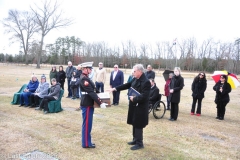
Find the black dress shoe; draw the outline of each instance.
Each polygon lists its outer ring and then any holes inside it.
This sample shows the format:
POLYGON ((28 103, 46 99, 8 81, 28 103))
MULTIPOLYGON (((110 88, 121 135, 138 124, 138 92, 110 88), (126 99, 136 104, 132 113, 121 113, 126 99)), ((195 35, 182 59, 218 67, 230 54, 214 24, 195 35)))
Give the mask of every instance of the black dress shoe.
POLYGON ((81 147, 84 148, 96 148, 96 146, 94 145, 90 145, 92 146, 81 147))
POLYGON ((21 107, 25 105, 21 104, 18 106, 21 107))
POLYGON ((133 150, 136 150, 144 148, 144 146, 136 145, 133 146, 129 149, 133 150))
POLYGON ((130 142, 126 143, 129 145, 136 145, 136 141, 132 141, 130 142))
POLYGON ((115 103, 114 106, 117 106, 118 104, 119 103, 115 103))
POLYGON ((31 105, 24 105, 24 107, 29 107, 31 105))
POLYGON ((36 106, 37 105, 33 104, 28 107, 30 108, 35 108, 36 106))
POLYGON ((216 118, 217 119, 219 119, 218 115, 216 118))
POLYGON ((175 119, 171 118, 168 120, 173 121, 177 121, 175 119))
POLYGON ((224 120, 224 118, 223 117, 219 117, 219 120, 224 120))

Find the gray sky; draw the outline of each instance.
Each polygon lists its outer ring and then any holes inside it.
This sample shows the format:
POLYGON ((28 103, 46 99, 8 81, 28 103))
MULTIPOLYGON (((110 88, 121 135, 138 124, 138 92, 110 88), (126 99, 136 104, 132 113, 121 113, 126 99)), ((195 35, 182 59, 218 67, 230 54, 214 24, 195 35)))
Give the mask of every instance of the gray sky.
MULTIPOLYGON (((131 40, 137 44, 142 43, 152 43, 164 41, 172 42, 176 38, 179 40, 194 37, 200 42, 209 38, 210 37, 223 42, 233 42, 240 37, 240 19, 239 12, 240 0, 61 0, 62 5, 61 5, 66 17, 72 17, 75 19, 75 23, 70 27, 50 32, 45 39, 45 43, 53 43, 58 37, 75 36, 86 42, 100 41, 104 41, 111 45, 117 45, 128 40, 131 40)), ((0 20, 7 17, 9 9, 28 10, 30 5, 36 4, 40 4, 41 0, 0 0, 0 20)), ((0 29, 0 53, 18 53, 20 44, 16 43, 12 45, 9 45, 9 35, 4 34, 4 30, 1 24, 0 29)))

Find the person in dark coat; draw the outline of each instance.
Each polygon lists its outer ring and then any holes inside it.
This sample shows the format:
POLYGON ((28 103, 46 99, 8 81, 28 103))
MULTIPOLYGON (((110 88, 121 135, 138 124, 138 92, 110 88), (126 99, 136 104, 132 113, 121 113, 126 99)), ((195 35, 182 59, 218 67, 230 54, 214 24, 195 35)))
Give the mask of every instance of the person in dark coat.
POLYGON ((57 82, 59 82, 61 86, 61 87, 64 91, 64 86, 66 75, 65 71, 63 70, 63 66, 59 66, 59 72, 57 74, 57 82))
POLYGON ((149 79, 151 86, 149 98, 149 104, 152 104, 152 107, 159 99, 159 92, 160 92, 158 87, 157 87, 155 82, 154 79, 149 79))
POLYGON ((169 87, 171 80, 174 74, 173 73, 169 73, 169 78, 166 82, 164 88, 164 90, 167 102, 167 110, 170 110, 170 103, 169 94, 170 96, 169 89, 170 91, 169 87))
MULTIPOLYGON (((114 71, 111 72, 110 79, 110 88, 114 88, 115 87, 123 84, 124 80, 124 75, 122 71, 118 69, 118 65, 116 63, 114 66, 114 71)), ((113 101, 112 105, 116 105, 115 106, 119 104, 120 94, 120 92, 118 91, 114 92, 113 93, 113 101)))
MULTIPOLYGON (((76 75, 74 77, 78 79, 79 79, 82 73, 82 70, 80 64, 77 66, 76 75)), ((76 98, 81 98, 81 92, 80 87, 78 84, 77 89, 76 98)))
POLYGON ((197 111, 196 110, 196 115, 199 116, 201 115, 201 110, 202 100, 204 97, 204 93, 207 87, 207 83, 206 76, 204 72, 200 72, 199 75, 194 78, 191 89, 192 91, 193 102, 192 103, 191 115, 194 115, 195 111, 196 102, 198 102, 197 111))
POLYGON ((73 66, 72 67, 72 63, 70 60, 68 63, 68 67, 66 69, 66 75, 68 87, 68 96, 65 98, 72 98, 71 84, 70 84, 72 76, 73 71, 77 69, 73 66))
POLYGON ((169 120, 172 121, 176 121, 178 117, 179 105, 180 101, 181 91, 183 89, 184 85, 184 80, 182 76, 180 74, 181 71, 179 67, 175 67, 174 71, 174 75, 171 80, 170 85, 170 94, 169 96, 171 104, 171 111, 169 120))
POLYGON ((131 150, 135 150, 139 149, 144 148, 143 141, 143 128, 145 128, 148 124, 148 109, 149 97, 151 85, 149 81, 146 77, 144 73, 144 68, 142 64, 137 64, 133 67, 134 71, 134 78, 129 82, 111 89, 112 93, 114 91, 119 91, 123 90, 128 89, 132 87, 137 91, 141 94, 140 95, 134 96, 130 96, 129 107, 128 112, 127 123, 133 126, 133 141, 127 143, 130 145, 135 145, 131 147, 131 150))
POLYGON ((148 79, 155 79, 155 73, 156 72, 152 71, 152 66, 150 65, 147 66, 147 72, 146 70, 145 74, 147 78, 148 79))
MULTIPOLYGON (((57 79, 57 73, 58 73, 56 69, 56 66, 52 66, 52 68, 49 74, 50 78, 50 82, 53 78, 57 79)), ((51 83, 51 85, 52 85, 52 84, 51 83)))
POLYGON ((50 91, 48 95, 46 96, 44 96, 43 100, 41 102, 39 107, 35 108, 35 110, 40 110, 44 109, 44 114, 47 114, 49 111, 48 106, 48 102, 51 101, 57 100, 59 98, 60 90, 61 90, 60 83, 59 84, 55 78, 54 77, 51 81, 52 85, 50 89, 50 91))
POLYGON ((71 84, 72 98, 70 99, 75 100, 77 96, 77 92, 78 90, 79 84, 75 84, 77 83, 78 80, 79 82, 80 76, 77 78, 76 77, 76 71, 73 71, 73 73, 70 84, 71 84))
POLYGON ((230 99, 229 94, 231 91, 231 87, 229 83, 227 81, 227 76, 225 75, 221 75, 219 83, 218 81, 213 88, 214 91, 216 91, 215 103, 217 104, 216 109, 217 107, 217 115, 216 119, 223 120, 224 120, 224 119, 226 108, 227 103, 229 103, 230 99))

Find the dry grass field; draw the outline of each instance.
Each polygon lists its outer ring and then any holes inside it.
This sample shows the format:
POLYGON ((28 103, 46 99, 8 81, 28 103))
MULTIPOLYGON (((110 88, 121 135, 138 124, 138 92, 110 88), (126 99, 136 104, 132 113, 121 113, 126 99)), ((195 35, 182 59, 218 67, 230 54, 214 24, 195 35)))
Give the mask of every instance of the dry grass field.
MULTIPOLYGON (((70 160, 87 159, 96 160, 103 159, 107 160, 118 159, 130 160, 141 159, 145 160, 178 159, 217 159, 240 159, 240 88, 233 90, 230 94, 231 101, 227 106, 226 113, 224 121, 216 120, 216 106, 214 102, 215 93, 212 89, 214 83, 208 74, 208 86, 203 100, 202 113, 200 117, 190 115, 190 110, 192 101, 191 92, 191 85, 193 78, 198 73, 181 73, 185 81, 185 86, 182 92, 178 120, 173 122, 168 120, 169 116, 169 110, 162 119, 155 119, 152 114, 149 114, 149 125, 144 130, 144 140, 145 148, 137 151, 132 151, 127 143, 132 139, 132 127, 126 124, 128 105, 126 91, 121 91, 120 106, 113 106, 106 109, 95 108, 92 135, 92 140, 96 145, 96 149, 83 149, 81 146, 81 128, 82 120, 81 111, 75 111, 75 108, 79 107, 79 100, 74 101, 66 98, 67 92, 65 83, 65 92, 62 101, 63 111, 59 113, 49 114, 44 114, 40 111, 36 111, 32 108, 17 107, 19 105, 11 105, 13 94, 18 91, 23 84, 28 82, 32 73, 34 73, 40 78, 41 74, 46 74, 49 82, 49 75, 50 67, 44 67, 37 69, 33 66, 4 65, 0 63, 0 159, 19 159, 19 155, 28 152, 35 150, 39 150, 45 152, 63 160, 70 160)), ((161 71, 157 75, 156 82, 162 94, 165 82, 161 71)), ((125 70, 125 82, 127 80, 130 70, 125 70)), ((109 72, 107 80, 105 89, 109 88, 109 72)), ((163 99, 165 103, 165 97, 163 99)))

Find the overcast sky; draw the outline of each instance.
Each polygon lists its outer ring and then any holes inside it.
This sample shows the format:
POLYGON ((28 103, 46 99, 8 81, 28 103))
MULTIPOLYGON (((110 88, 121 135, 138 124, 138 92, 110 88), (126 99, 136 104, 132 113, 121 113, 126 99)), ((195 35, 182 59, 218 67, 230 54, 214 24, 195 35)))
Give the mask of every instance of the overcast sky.
MULTIPOLYGON (((240 37, 240 16, 239 12, 240 0, 62 0, 61 3, 62 10, 65 12, 64 16, 74 18, 75 20, 73 25, 67 28, 52 31, 45 37, 45 43, 54 43, 58 37, 75 36, 86 42, 100 41, 104 41, 111 45, 117 45, 128 40, 131 40, 137 44, 140 43, 152 43, 164 41, 172 42, 176 38, 179 40, 194 37, 199 41, 206 40, 210 37, 223 42, 233 42, 240 37)), ((29 10, 29 5, 40 4, 41 0, 0 0, 0 20, 7 17, 9 9, 29 10)), ((4 30, 1 24, 0 26, 0 53, 18 53, 20 44, 16 43, 9 46, 9 35, 4 34, 4 30)))

